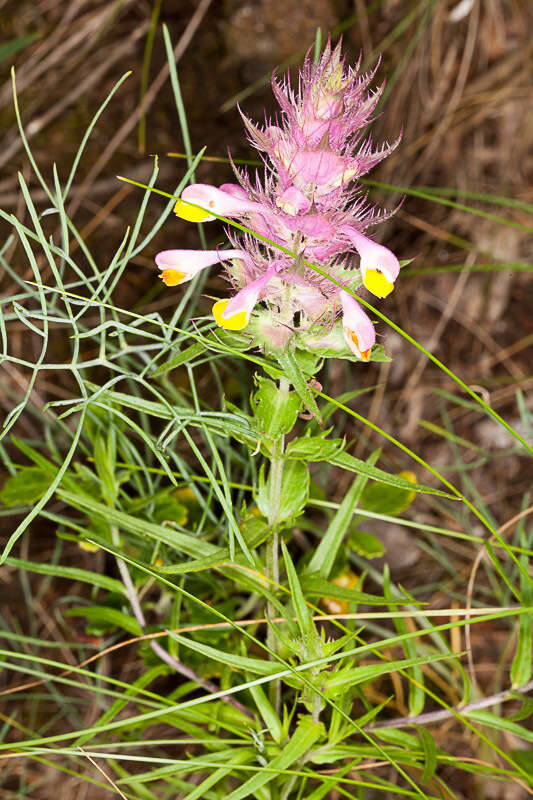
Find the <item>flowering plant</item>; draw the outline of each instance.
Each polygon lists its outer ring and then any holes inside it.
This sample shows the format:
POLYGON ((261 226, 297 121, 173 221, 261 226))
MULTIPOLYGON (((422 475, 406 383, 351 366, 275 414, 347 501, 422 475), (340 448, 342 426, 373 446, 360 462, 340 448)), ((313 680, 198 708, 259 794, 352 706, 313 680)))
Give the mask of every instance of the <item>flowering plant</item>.
POLYGON ((171 287, 191 280, 202 270, 221 262, 236 294, 213 304, 213 316, 220 327, 236 331, 245 329, 269 352, 283 352, 290 343, 303 349, 365 361, 381 357, 373 323, 353 295, 362 286, 382 299, 391 292, 401 267, 394 253, 365 235, 366 229, 390 216, 372 206, 358 179, 393 151, 400 139, 374 150, 371 137, 364 136, 384 87, 369 90, 375 71, 360 75, 360 62, 353 68, 345 66, 340 43, 333 50, 329 42, 317 64, 308 55, 300 72, 297 92, 291 89, 288 78, 280 82, 273 77, 272 86, 280 108, 280 117, 260 128, 242 115, 251 142, 260 152, 266 166, 263 181, 234 167, 238 182, 214 186, 194 183, 184 190, 174 209, 179 218, 202 223, 219 217, 235 219, 249 231, 242 236, 230 229, 227 234, 233 249, 161 251, 155 258, 164 283, 171 287), (359 255, 359 267, 354 262, 354 253, 359 255), (320 263, 320 272, 313 268, 313 262, 320 263))

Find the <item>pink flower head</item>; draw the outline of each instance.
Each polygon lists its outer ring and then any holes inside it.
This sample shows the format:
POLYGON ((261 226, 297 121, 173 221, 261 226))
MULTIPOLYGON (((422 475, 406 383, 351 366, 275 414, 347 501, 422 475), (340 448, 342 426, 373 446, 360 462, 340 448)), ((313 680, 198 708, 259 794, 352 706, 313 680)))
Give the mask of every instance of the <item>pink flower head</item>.
POLYGON ((286 213, 291 216, 295 216, 306 213, 311 208, 311 200, 295 186, 289 186, 284 192, 276 197, 276 205, 286 213))
POLYGON ((258 236, 229 229, 227 234, 233 250, 199 252, 197 262, 182 255, 188 251, 167 251, 156 258, 169 283, 181 282, 200 269, 222 260, 226 261, 226 274, 234 290, 234 297, 216 302, 213 311, 217 324, 237 331, 250 325, 250 332, 268 349, 284 349, 292 338, 295 345, 312 349, 310 342, 323 343, 315 348, 368 360, 375 341, 374 325, 352 296, 339 287, 357 290, 362 283, 378 297, 386 297, 392 290, 400 268, 396 255, 364 234, 367 228, 390 216, 373 207, 358 179, 388 155, 400 140, 376 148, 364 132, 372 119, 383 88, 369 89, 375 73, 360 74, 360 62, 352 68, 346 65, 339 45, 332 49, 329 41, 317 64, 307 55, 295 90, 287 79, 273 79, 273 90, 280 107, 280 116, 261 127, 242 116, 251 142, 260 151, 267 168, 262 180, 234 167, 238 182, 215 187, 199 183, 186 188, 176 206, 176 214, 183 219, 199 222, 212 220, 219 216, 233 218, 258 236), (188 276, 175 280, 173 271, 188 276), (342 307, 342 323, 336 320, 342 307), (312 268, 315 263, 325 275, 312 268), (264 300, 267 310, 260 310, 264 300))

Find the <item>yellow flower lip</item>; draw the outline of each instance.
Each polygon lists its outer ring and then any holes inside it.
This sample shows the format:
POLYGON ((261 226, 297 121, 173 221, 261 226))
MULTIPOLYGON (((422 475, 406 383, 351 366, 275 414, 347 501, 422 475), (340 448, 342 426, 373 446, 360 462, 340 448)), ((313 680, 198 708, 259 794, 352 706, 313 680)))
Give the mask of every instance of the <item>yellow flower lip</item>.
POLYGON ((166 286, 177 286, 189 277, 188 274, 178 270, 170 268, 168 268, 161 271, 161 278, 163 282, 166 286))
POLYGON ((228 304, 229 300, 218 300, 214 305, 212 311, 215 320, 220 327, 229 330, 242 330, 247 326, 249 319, 249 314, 244 311, 235 313, 228 318, 224 318, 223 314, 228 304))
POLYGON ((202 209, 195 206, 186 201, 180 199, 175 203, 174 212, 178 218, 180 218, 186 221, 195 222, 202 222, 208 220, 211 215, 202 209))
POLYGON ((382 299, 388 296, 392 292, 394 285, 380 271, 373 269, 366 269, 363 279, 363 283, 369 292, 382 299))

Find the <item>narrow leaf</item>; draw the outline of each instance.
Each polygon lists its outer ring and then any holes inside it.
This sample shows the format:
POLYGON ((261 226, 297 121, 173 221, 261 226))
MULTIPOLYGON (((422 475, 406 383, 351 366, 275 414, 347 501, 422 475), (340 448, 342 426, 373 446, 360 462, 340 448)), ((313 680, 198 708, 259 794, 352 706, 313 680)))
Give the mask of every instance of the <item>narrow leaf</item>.
POLYGON ((227 796, 226 800, 242 800, 248 796, 257 797, 260 789, 279 775, 283 770, 287 769, 304 757, 324 731, 323 725, 313 721, 311 717, 305 716, 299 721, 296 731, 281 753, 273 758, 268 765, 269 771, 259 772, 227 796))
POLYGON ((310 610, 305 601, 304 595, 293 563, 286 545, 282 540, 282 550, 285 563, 291 596, 295 611, 297 620, 301 635, 304 639, 308 637, 312 630, 314 630, 312 623, 310 610))
POLYGON ((278 361, 286 376, 294 387, 301 400, 310 413, 314 416, 321 425, 322 419, 315 399, 308 385, 304 375, 293 353, 289 349, 277 354, 278 361))
MULTIPOLYGON (((409 711, 412 716, 420 714, 423 710, 425 702, 424 681, 424 676, 420 666, 414 666, 408 673, 411 679, 409 682, 409 711)), ((407 637, 402 644, 406 656, 411 659, 416 659, 417 653, 417 645, 416 640, 407 637)), ((399 617, 393 619, 397 633, 401 635, 409 633, 405 620, 399 617)), ((387 598, 394 599, 394 595, 391 589, 388 567, 384 574, 384 593, 387 598)), ((394 606, 389 606, 390 610, 394 610, 394 606)))
POLYGON ((279 669, 279 665, 275 663, 225 652, 176 633, 169 632, 169 636, 181 644, 218 663, 226 664, 235 669, 244 671, 248 671, 254 674, 267 675, 274 673, 279 669))
MULTIPOLYGON (((363 473, 355 479, 347 492, 320 543, 307 567, 307 574, 317 573, 321 577, 327 579, 330 574, 338 552, 351 521, 367 479, 367 475, 363 473)), ((369 457, 368 462, 360 462, 372 469, 381 451, 377 450, 369 457)))
POLYGON ((368 478, 400 488, 421 493, 425 493, 457 500, 457 496, 423 485, 413 483, 397 475, 393 475, 373 466, 369 465, 365 462, 356 458, 345 452, 342 452, 334 455, 330 462, 345 469, 366 475, 368 478))

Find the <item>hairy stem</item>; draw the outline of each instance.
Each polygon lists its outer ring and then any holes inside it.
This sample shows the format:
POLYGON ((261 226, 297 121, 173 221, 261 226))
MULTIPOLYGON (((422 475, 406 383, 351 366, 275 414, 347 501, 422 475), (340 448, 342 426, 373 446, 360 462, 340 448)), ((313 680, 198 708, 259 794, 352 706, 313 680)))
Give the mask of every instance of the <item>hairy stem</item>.
MULTIPOLYGON (((266 546, 266 574, 271 583, 269 589, 274 593, 279 582, 279 535, 278 526, 281 498, 283 467, 284 436, 281 436, 274 444, 269 476, 269 492, 268 521, 271 531, 270 537, 266 546)), ((270 699, 277 713, 279 711, 281 698, 281 682, 277 680, 270 683, 270 699)), ((277 643, 273 629, 269 626, 267 634, 267 647, 275 654, 277 643)), ((286 395, 289 391, 290 383, 285 377, 280 379, 279 388, 280 393, 286 395)), ((267 616, 270 620, 275 616, 276 610, 270 601, 267 605, 267 616)))

